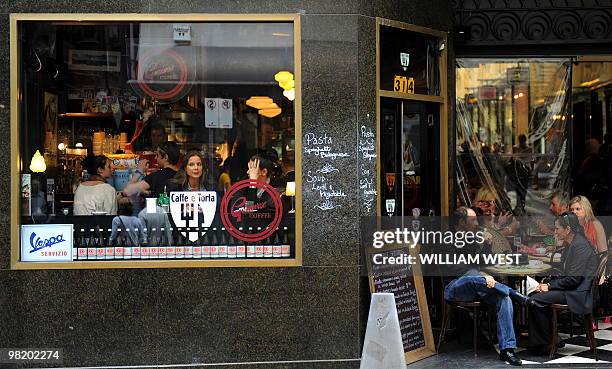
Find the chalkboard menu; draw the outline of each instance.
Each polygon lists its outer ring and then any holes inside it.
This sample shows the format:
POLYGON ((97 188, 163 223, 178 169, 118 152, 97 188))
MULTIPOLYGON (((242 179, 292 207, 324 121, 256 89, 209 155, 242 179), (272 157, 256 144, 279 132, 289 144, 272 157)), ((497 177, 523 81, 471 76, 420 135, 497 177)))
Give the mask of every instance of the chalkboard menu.
POLYGON ((409 247, 404 247, 390 250, 374 251, 368 255, 368 266, 370 278, 370 288, 372 293, 379 292, 394 293, 403 344, 407 364, 435 354, 433 339, 422 278, 416 271, 419 265, 391 264, 373 264, 373 255, 378 254, 390 257, 396 257, 409 253, 409 247))

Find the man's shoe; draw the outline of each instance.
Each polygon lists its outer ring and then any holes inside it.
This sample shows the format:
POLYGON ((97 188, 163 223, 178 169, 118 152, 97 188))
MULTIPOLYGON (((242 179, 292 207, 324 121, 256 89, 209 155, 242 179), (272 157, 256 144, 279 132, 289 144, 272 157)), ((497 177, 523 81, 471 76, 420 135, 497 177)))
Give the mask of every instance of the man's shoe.
POLYGON ((516 366, 521 366, 522 364, 522 360, 515 356, 515 355, 512 349, 503 349, 505 350, 501 350, 499 355, 500 359, 501 360, 511 365, 516 366))
POLYGON ((534 307, 543 308, 547 306, 547 305, 542 303, 535 300, 531 297, 528 297, 525 303, 526 303, 526 306, 530 307, 534 307))

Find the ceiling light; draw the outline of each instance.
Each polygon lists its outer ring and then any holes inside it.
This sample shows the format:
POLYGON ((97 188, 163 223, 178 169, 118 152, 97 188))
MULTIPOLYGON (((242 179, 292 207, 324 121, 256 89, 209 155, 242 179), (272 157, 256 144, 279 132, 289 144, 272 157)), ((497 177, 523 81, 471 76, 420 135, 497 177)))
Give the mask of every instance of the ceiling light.
POLYGON ((295 81, 294 80, 290 80, 286 82, 279 82, 279 86, 285 90, 289 90, 294 89, 295 85, 295 81))
POLYGON ((46 166, 44 158, 38 149, 35 153, 31 160, 31 163, 29 167, 30 170, 35 173, 40 173, 45 172, 46 168, 46 166))
POLYGON ((295 89, 289 89, 291 90, 287 90, 283 91, 283 94, 288 100, 293 101, 294 101, 295 97, 295 89))
POLYGON ((287 71, 278 71, 280 72, 276 73, 274 77, 277 82, 281 83, 285 83, 292 80, 294 78, 292 73, 287 71))
POLYGON ((272 118, 277 116, 283 111, 279 108, 269 108, 267 109, 262 109, 258 111, 258 114, 268 118, 272 118))
POLYGON ((246 105, 256 109, 261 109, 267 106, 268 105, 273 103, 273 101, 270 97, 264 96, 253 96, 246 101, 246 105))

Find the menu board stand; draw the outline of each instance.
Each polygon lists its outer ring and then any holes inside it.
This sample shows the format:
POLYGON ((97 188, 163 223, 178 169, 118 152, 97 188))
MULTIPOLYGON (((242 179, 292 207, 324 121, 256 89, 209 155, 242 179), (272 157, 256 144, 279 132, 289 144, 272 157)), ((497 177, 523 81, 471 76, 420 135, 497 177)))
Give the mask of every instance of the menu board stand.
POLYGON ((409 246, 404 246, 393 248, 375 249, 367 251, 367 261, 370 289, 372 293, 394 293, 406 364, 409 364, 435 354, 435 347, 422 276, 420 272, 420 265, 396 264, 373 264, 373 257, 376 253, 391 257, 407 255, 412 252, 409 246))

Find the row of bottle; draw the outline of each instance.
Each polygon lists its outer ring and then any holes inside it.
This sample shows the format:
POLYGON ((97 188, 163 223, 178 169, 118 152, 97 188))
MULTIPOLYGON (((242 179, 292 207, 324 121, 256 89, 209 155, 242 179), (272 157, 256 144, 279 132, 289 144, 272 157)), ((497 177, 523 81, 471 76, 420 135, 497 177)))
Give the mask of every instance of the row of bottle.
POLYGON ((265 239, 254 244, 243 244, 230 235, 229 242, 225 242, 225 236, 218 238, 218 244, 214 236, 211 243, 209 238, 201 238, 197 241, 191 242, 181 237, 177 243, 170 244, 163 239, 157 239, 138 245, 132 244, 124 238, 119 238, 117 242, 112 242, 99 231, 90 230, 89 237, 85 234, 85 230, 81 229, 81 235, 75 238, 75 244, 73 248, 73 260, 105 260, 128 259, 224 259, 247 258, 287 258, 291 256, 291 247, 288 237, 287 226, 282 232, 278 232, 265 239))

